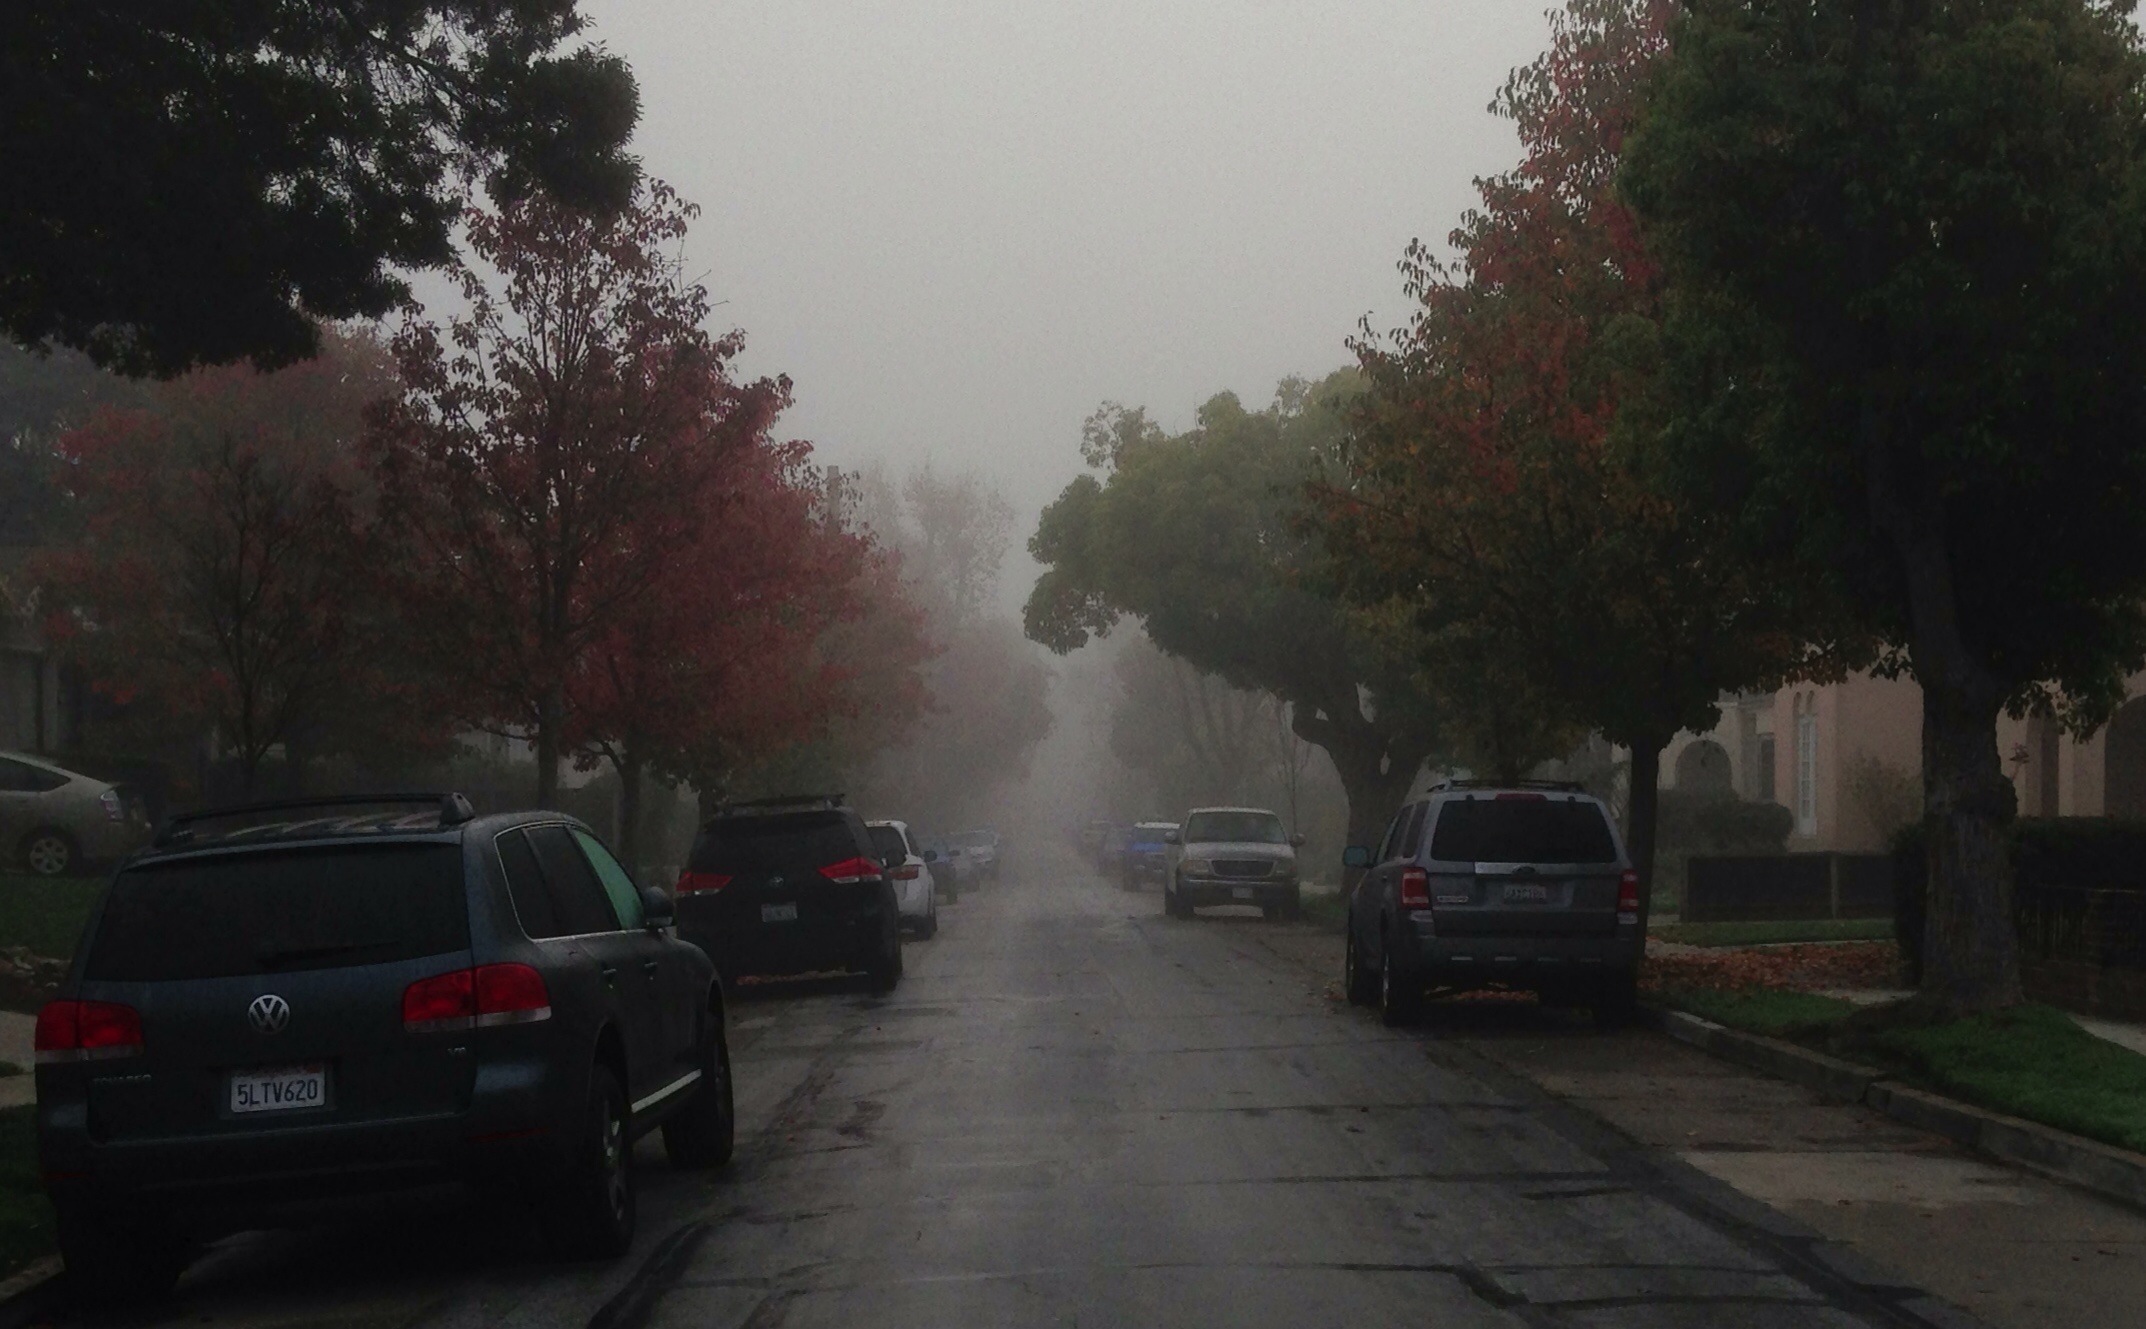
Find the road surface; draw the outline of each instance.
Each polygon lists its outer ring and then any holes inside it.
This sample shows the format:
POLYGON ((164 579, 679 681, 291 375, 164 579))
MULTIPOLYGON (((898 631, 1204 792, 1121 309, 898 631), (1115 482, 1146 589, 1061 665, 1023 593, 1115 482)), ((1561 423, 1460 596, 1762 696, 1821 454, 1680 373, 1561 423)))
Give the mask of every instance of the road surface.
POLYGON ((1326 983, 1260 941, 1255 916, 1166 920, 1157 894, 1129 894, 1069 866, 1067 875, 1015 871, 944 910, 937 940, 910 943, 906 981, 885 1000, 836 984, 740 999, 732 1016, 742 1135, 738 1162, 714 1179, 670 1173, 654 1140, 642 1147, 642 1240, 623 1262, 563 1267, 544 1263, 519 1219, 439 1202, 298 1233, 240 1235, 221 1244, 190 1272, 164 1322, 248 1326, 874 1326, 1588 1326, 1840 1326, 1892 1323, 1885 1292, 1856 1283, 1705 1178, 1639 1148, 1435 1031, 1391 1031, 1332 1000, 1326 983))

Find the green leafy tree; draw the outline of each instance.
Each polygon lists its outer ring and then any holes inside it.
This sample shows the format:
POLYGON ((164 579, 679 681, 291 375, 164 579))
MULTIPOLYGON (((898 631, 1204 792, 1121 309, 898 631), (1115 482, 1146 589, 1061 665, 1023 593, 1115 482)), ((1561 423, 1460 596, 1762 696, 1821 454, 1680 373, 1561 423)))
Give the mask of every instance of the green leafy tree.
POLYGON ((581 205, 622 206, 638 170, 623 148, 638 114, 637 91, 624 62, 574 40, 585 24, 574 0, 206 0, 180 4, 120 3, 116 0, 8 0, 0 23, 0 327, 22 343, 76 346, 111 368, 163 376, 244 357, 269 366, 309 357, 318 346, 315 320, 381 316, 408 294, 398 270, 446 266, 468 178, 483 175, 503 200, 536 186, 581 205))
POLYGON ((1631 751, 1628 846, 1641 875, 1651 881, 1660 754, 1680 730, 1712 728, 1721 692, 1780 674, 1801 660, 1778 584, 1738 554, 1727 523, 1705 504, 1667 500, 1655 487, 1660 273, 1627 208, 1611 193, 1616 163, 1648 70, 1663 52, 1669 5, 1658 0, 1577 0, 1555 18, 1550 52, 1513 75, 1495 106, 1517 126, 1526 157, 1514 171, 1480 182, 1482 203, 1451 236, 1460 264, 1449 270, 1417 243, 1403 264, 1418 312, 1393 341, 1358 344, 1367 383, 1339 487, 1328 494, 1328 529, 1354 594, 1415 622, 1424 666, 1473 735, 1470 745, 1504 779, 1596 732, 1631 751))
POLYGON ((1673 50, 1623 162, 1622 184, 1676 284, 1671 346, 1682 363, 1679 437, 1691 493, 1747 514, 1751 531, 1841 594, 1922 686, 1925 809, 1933 874, 1924 992, 1949 1010, 1989 1009, 2020 999, 2004 835, 2016 803, 1994 739, 1999 712, 2052 711, 2083 731, 2107 715, 2146 652, 2146 305, 2146 57, 2126 4, 2073 0, 1697 0, 1672 30, 1673 50))
POLYGON ((1106 475, 1078 477, 1042 515, 1029 549, 1045 567, 1024 610, 1028 635, 1062 654, 1108 632, 1124 615, 1138 618, 1156 647, 1240 688, 1264 691, 1288 703, 1295 734, 1329 753, 1349 798, 1351 842, 1367 843, 1381 830, 1436 744, 1432 709, 1412 685, 1410 672, 1323 587, 1329 572, 1320 542, 1303 532, 1305 478, 1314 464, 1338 447, 1352 375, 1336 374, 1315 388, 1296 380, 1283 383, 1273 407, 1253 413, 1227 392, 1201 406, 1194 429, 1169 437, 1139 410, 1108 405, 1089 419, 1083 457, 1106 475))

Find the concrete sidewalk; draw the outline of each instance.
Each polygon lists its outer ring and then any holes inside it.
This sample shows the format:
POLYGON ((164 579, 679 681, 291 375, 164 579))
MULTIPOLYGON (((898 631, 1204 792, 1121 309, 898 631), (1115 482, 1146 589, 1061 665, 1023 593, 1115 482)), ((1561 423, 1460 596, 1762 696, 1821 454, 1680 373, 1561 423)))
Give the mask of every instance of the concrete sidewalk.
MULTIPOLYGON (((1998 1329, 2095 1329, 2146 1323, 2146 1214, 2017 1168, 1984 1160, 1947 1140, 1858 1105, 1826 1102, 1814 1091, 1722 1061, 1651 1030, 1598 1031, 1584 1015, 1502 1001, 1435 1003, 1421 1034, 1457 1042, 1666 1155, 1679 1159, 1998 1329)), ((1331 979, 1340 969, 1341 938, 1305 929, 1263 931, 1268 947, 1297 958, 1308 974, 1331 979)))

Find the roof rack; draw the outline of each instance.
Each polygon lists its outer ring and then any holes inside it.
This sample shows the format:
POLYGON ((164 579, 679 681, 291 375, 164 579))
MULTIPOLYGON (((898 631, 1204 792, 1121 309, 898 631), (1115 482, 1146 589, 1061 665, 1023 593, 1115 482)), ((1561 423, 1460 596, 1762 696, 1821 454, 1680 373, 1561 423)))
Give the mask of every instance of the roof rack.
POLYGON ((409 792, 401 793, 325 796, 267 801, 211 808, 170 816, 152 842, 154 848, 189 842, 194 836, 193 825, 204 821, 315 809, 393 805, 431 805, 438 809, 440 827, 447 828, 471 821, 477 815, 470 801, 460 792, 409 792))
POLYGON ((715 815, 721 816, 736 812, 793 807, 834 810, 846 805, 846 793, 827 794, 800 794, 769 797, 751 800, 727 801, 718 804, 715 815))
POLYGON ((1576 793, 1587 793, 1586 785, 1575 781, 1528 779, 1506 781, 1466 778, 1440 780, 1431 786, 1428 792, 1444 790, 1501 789, 1537 790, 1576 793))

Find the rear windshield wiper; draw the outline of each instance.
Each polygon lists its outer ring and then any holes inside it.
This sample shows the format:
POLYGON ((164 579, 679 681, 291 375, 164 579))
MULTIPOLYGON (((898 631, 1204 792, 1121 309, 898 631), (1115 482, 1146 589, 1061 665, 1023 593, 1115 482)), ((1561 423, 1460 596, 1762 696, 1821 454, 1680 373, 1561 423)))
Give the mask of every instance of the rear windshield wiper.
POLYGON ((305 965, 315 961, 338 958, 365 952, 393 950, 394 943, 381 941, 366 942, 305 948, 263 949, 255 953, 255 962, 265 970, 274 970, 305 965))

